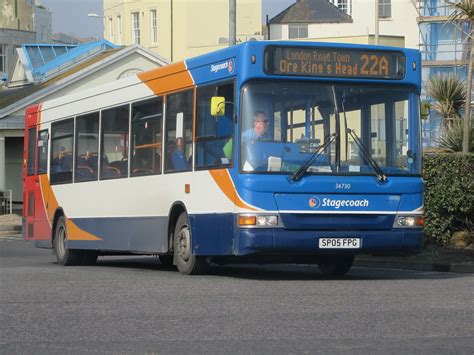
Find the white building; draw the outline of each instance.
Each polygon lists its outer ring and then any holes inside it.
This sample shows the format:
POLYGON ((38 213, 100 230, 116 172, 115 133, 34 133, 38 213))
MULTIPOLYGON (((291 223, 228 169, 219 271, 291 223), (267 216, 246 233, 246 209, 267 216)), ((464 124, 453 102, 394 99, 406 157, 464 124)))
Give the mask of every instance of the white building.
POLYGON ((274 40, 285 39, 308 40, 325 39, 337 42, 365 43, 364 38, 369 38, 369 43, 374 43, 376 28, 375 14, 376 10, 376 1, 378 1, 379 25, 378 33, 384 40, 379 44, 400 45, 398 38, 403 38, 403 47, 418 49, 419 39, 419 32, 417 22, 417 12, 413 1, 409 0, 297 0, 297 2, 286 9, 269 21, 270 29, 270 39, 274 40))

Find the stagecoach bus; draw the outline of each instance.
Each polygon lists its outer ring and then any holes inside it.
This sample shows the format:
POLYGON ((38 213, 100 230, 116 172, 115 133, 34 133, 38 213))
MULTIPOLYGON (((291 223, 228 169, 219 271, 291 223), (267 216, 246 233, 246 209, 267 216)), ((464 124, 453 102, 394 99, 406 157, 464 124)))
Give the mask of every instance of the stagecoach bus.
POLYGON ((54 249, 59 265, 93 265, 99 256, 111 254, 159 255, 162 264, 175 265, 182 274, 204 273, 210 263, 247 262, 315 263, 325 275, 341 275, 349 271, 355 255, 363 253, 419 253, 422 245, 423 203, 420 143, 420 91, 421 69, 419 51, 409 49, 345 44, 264 41, 245 43, 29 107, 26 111, 24 157, 24 235, 38 247, 54 249))

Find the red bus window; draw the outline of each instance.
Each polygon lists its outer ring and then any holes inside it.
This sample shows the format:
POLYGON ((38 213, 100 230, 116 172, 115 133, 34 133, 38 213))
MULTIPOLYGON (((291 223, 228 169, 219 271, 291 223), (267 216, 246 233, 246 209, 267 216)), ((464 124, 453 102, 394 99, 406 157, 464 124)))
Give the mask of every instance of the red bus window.
POLYGON ((27 175, 30 176, 35 174, 35 163, 36 141, 36 128, 32 128, 28 129, 28 145, 27 150, 28 148, 27 157, 27 175))

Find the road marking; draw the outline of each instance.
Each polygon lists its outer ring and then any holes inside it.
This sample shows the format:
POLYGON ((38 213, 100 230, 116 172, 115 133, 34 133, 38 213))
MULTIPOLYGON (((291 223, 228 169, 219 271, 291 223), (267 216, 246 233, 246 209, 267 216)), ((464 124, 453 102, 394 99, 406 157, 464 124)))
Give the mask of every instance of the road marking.
POLYGON ((0 242, 3 241, 14 241, 23 240, 22 235, 20 234, 16 235, 14 235, 2 236, 0 234, 0 242))

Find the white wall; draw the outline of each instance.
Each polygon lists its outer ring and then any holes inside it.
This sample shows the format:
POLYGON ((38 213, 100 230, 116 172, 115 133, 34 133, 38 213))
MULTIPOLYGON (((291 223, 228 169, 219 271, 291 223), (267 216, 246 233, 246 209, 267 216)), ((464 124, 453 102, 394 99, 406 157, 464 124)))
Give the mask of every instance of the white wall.
MULTIPOLYGON (((353 23, 310 24, 308 27, 308 38, 342 37, 375 34, 375 0, 353 0, 352 5, 352 13, 353 23)), ((419 39, 419 32, 416 20, 417 16, 417 11, 411 0, 392 0, 392 17, 389 19, 380 19, 379 24, 379 35, 384 36, 401 36, 405 37, 405 47, 418 49, 419 39)), ((271 39, 288 39, 288 25, 275 24, 271 26, 271 39)))

